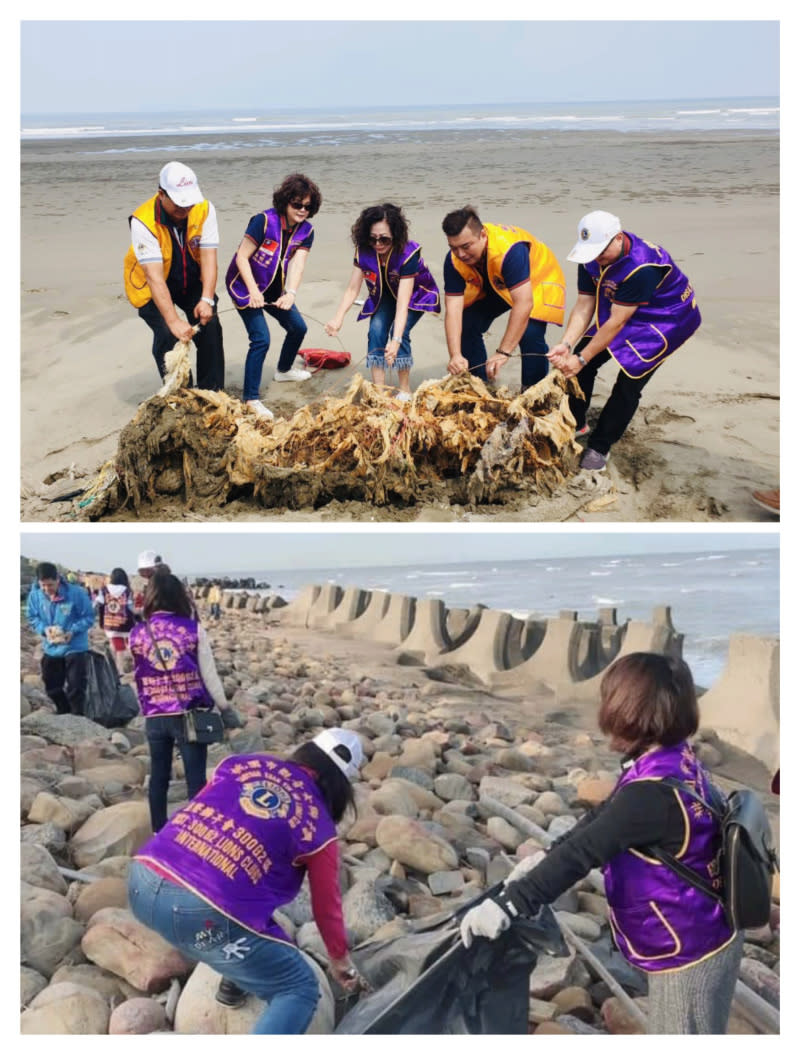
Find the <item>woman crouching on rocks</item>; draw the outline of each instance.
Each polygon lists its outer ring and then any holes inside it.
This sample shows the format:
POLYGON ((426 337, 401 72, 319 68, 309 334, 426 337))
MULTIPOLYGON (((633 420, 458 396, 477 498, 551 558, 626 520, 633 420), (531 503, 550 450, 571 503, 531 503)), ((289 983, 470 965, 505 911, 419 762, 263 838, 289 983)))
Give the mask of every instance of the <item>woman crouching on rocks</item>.
POLYGON ((688 741, 698 728, 699 714, 692 675, 684 661, 652 653, 633 653, 616 661, 601 680, 599 727, 610 739, 611 749, 622 753, 622 771, 612 795, 554 844, 540 863, 527 859, 514 868, 497 899, 488 898, 465 915, 460 928, 466 947, 477 937, 496 939, 516 916, 535 916, 540 906, 551 902, 595 867, 603 866, 610 924, 619 950, 630 963, 649 974, 649 1034, 725 1034, 743 948, 743 934, 731 929, 720 901, 696 888, 648 853, 650 846, 658 846, 711 884, 720 873, 721 831, 719 821, 685 792, 662 782, 671 777, 691 786, 704 800, 714 802, 715 790, 688 741))
POLYGON ((319 987, 311 966, 273 918, 274 911, 295 899, 308 872, 313 914, 329 954, 331 976, 347 990, 355 989, 359 980, 350 958, 342 911, 336 824, 354 803, 351 781, 357 777, 364 756, 355 732, 329 728, 295 750, 288 761, 262 753, 226 757, 218 766, 211 780, 187 806, 172 817, 166 827, 140 849, 130 869, 128 887, 130 907, 136 917, 193 960, 201 960, 224 976, 227 989, 232 983, 268 1003, 251 1032, 258 1034, 302 1034, 308 1028, 319 1000, 319 987))
POLYGON ((174 748, 178 747, 184 766, 188 796, 193 798, 206 782, 207 744, 186 741, 184 715, 189 709, 217 707, 222 713, 224 726, 233 728, 242 726, 241 719, 226 698, 216 668, 206 632, 197 620, 193 605, 181 581, 160 564, 149 581, 144 595, 143 610, 144 621, 136 625, 130 633, 129 646, 134 662, 134 672, 140 708, 144 717, 151 762, 148 793, 152 830, 157 833, 167 821, 167 802, 174 748))

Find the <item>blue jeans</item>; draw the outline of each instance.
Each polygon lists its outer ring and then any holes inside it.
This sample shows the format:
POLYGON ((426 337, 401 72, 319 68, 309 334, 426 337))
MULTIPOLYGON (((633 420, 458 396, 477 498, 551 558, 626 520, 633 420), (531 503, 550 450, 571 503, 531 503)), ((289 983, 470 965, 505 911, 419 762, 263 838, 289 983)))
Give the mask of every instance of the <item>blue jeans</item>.
POLYGON ((257 400, 259 396, 263 364, 270 345, 270 335, 265 316, 265 312, 273 317, 286 332, 277 367, 278 371, 285 372, 290 370, 307 331, 307 327, 297 307, 293 305, 288 311, 268 305, 263 308, 243 308, 239 313, 247 331, 249 339, 249 345, 245 366, 243 400, 257 400))
MULTIPOLYGON (((396 313, 396 302, 390 294, 382 298, 375 312, 370 318, 368 336, 368 353, 366 363, 367 368, 377 367, 385 368, 385 348, 389 341, 396 313)), ((424 313, 420 311, 409 310, 404 331, 393 368, 397 370, 409 370, 413 364, 410 340, 410 332, 424 313)))
POLYGON ((148 792, 152 831, 157 833, 167 822, 167 798, 172 769, 173 752, 176 745, 179 749, 184 766, 188 798, 194 797, 206 783, 207 744, 184 741, 184 717, 179 714, 146 718, 145 727, 151 758, 151 768, 148 792))
POLYGON ((141 863, 134 860, 129 868, 128 895, 131 910, 136 919, 154 931, 192 960, 202 961, 246 991, 269 1003, 253 1026, 253 1034, 304 1034, 313 1017, 319 998, 319 985, 312 969, 295 946, 261 936, 241 926, 189 890, 162 877, 141 863))
MULTIPOLYGON (((487 356, 483 336, 495 319, 511 309, 501 297, 493 292, 463 309, 461 345, 462 355, 468 360, 471 373, 485 382, 487 380, 485 367, 487 356)), ((547 375, 550 364, 545 357, 548 347, 545 338, 546 322, 531 318, 519 342, 522 368, 521 374, 522 390, 529 388, 547 375)))

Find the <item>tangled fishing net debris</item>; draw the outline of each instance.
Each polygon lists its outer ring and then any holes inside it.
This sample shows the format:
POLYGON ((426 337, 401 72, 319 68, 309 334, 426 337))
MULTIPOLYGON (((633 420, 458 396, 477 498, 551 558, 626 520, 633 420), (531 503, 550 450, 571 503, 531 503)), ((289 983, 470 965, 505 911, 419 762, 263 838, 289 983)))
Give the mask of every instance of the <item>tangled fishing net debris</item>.
POLYGON ((185 388, 189 378, 188 351, 179 344, 167 358, 168 378, 161 390, 141 405, 132 421, 121 432, 116 457, 104 466, 80 505, 91 520, 130 505, 137 513, 146 504, 171 496, 188 510, 208 512, 236 498, 250 496, 265 507, 315 508, 337 499, 384 505, 408 505, 437 500, 468 505, 505 502, 521 493, 551 495, 577 470, 580 449, 574 440, 575 421, 569 409, 568 392, 578 387, 554 370, 539 384, 519 395, 493 390, 469 374, 421 383, 410 402, 402 403, 358 375, 341 397, 329 396, 299 409, 287 420, 259 420, 242 402, 221 392, 185 388))

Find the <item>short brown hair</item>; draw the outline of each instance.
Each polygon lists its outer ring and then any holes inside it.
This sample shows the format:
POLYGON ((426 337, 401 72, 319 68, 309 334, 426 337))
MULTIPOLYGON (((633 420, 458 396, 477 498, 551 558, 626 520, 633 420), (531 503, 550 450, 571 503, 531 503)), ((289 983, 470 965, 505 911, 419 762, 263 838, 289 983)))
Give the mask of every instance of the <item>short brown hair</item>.
POLYGON ((649 652, 636 652, 622 657, 613 663, 603 676, 600 687, 601 704, 597 722, 602 732, 630 751, 639 750, 655 744, 671 746, 693 735, 698 730, 699 712, 694 684, 690 669, 682 659, 649 652))
POLYGON ((312 217, 319 211, 322 201, 322 196, 317 184, 301 173, 292 173, 284 179, 282 183, 275 188, 273 195, 273 207, 279 214, 285 215, 287 207, 291 201, 301 199, 307 195, 311 202, 307 217, 312 217))
POLYGON ((471 205, 467 205, 462 208, 448 213, 442 222, 442 229, 447 237, 457 237, 468 224, 474 234, 480 234, 483 225, 475 209, 471 205))

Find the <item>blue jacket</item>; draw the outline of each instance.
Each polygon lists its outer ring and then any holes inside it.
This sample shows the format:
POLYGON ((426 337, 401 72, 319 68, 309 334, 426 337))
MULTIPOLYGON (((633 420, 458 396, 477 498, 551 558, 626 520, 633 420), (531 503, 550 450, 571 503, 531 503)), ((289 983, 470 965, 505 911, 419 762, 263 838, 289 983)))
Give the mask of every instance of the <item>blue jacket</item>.
POLYGON ((79 585, 68 583, 62 576, 59 580, 58 592, 55 600, 50 600, 37 582, 32 586, 27 602, 27 619, 32 629, 43 637, 44 651, 47 656, 57 657, 72 653, 89 651, 88 631, 95 621, 95 614, 87 591, 79 585), (57 644, 49 643, 44 636, 46 627, 57 625, 72 635, 69 643, 57 644))

